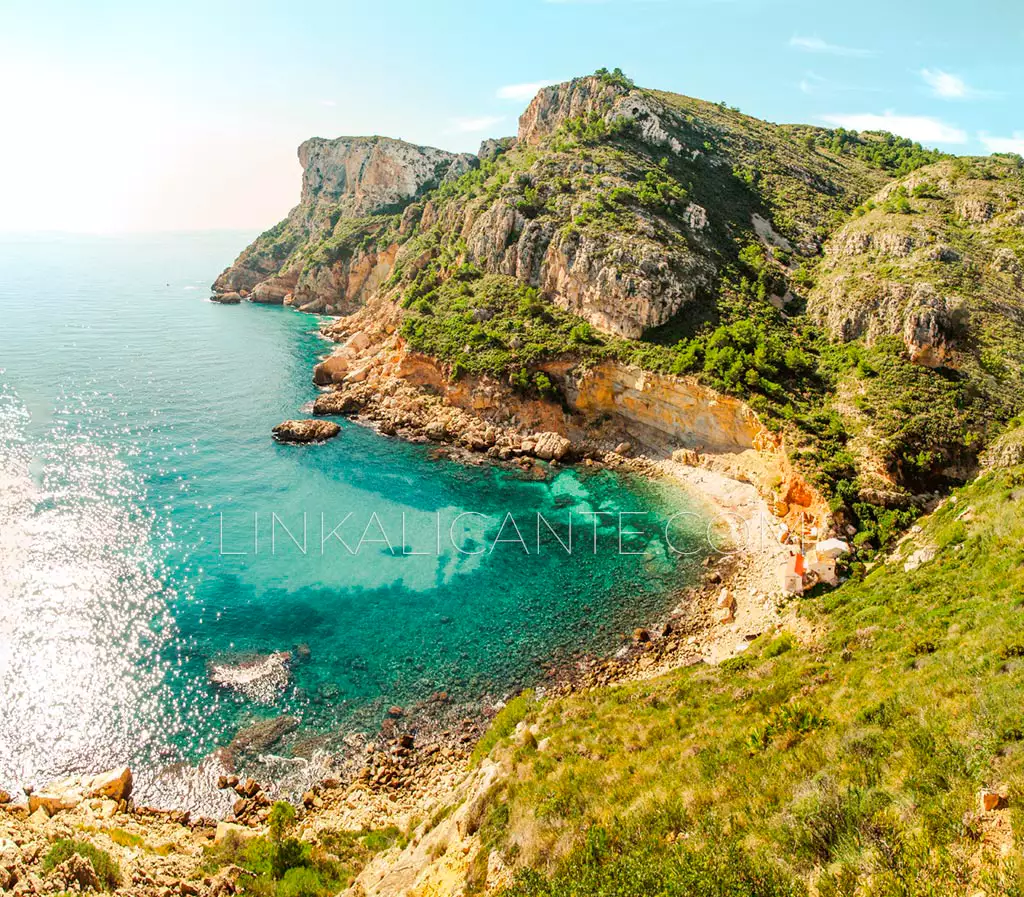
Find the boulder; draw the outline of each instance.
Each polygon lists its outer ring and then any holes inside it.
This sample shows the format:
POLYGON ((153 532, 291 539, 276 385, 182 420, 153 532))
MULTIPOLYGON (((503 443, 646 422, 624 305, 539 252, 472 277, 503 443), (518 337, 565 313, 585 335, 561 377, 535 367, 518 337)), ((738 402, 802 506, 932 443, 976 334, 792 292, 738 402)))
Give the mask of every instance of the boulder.
POLYGON ((108 800, 119 802, 128 798, 131 794, 133 783, 132 773, 128 767, 121 767, 91 776, 74 776, 52 782, 29 795, 29 813, 33 814, 42 809, 49 817, 61 811, 73 809, 86 800, 108 800))
POLYGON ((319 386, 324 386, 340 382, 349 371, 349 359, 342 355, 332 355, 315 366, 313 372, 313 383, 319 386))
POLYGON ((1005 808, 1008 804, 1008 797, 999 791, 988 789, 984 789, 980 792, 979 799, 982 812, 990 812, 994 810, 1005 808))
POLYGON ((86 798, 95 799, 107 799, 119 802, 128 798, 131 794, 133 783, 133 777, 129 767, 120 767, 82 780, 86 798))
POLYGON ((335 437, 340 433, 340 426, 333 422, 321 420, 288 420, 274 427, 272 432, 275 439, 280 442, 295 443, 311 443, 322 442, 335 437))
POLYGON ((542 460, 556 460, 560 461, 568 455, 572 448, 571 442, 566 438, 554 432, 544 432, 533 436, 533 455, 542 460))
POLYGON ((343 378, 342 382, 349 383, 357 383, 366 380, 370 369, 370 364, 365 364, 360 367, 346 374, 343 378))
POLYGON ((65 810, 75 809, 84 799, 84 795, 76 778, 53 783, 38 791, 31 793, 28 798, 30 816, 41 810, 49 817, 65 810))
POLYGON ((212 302, 223 304, 239 304, 243 298, 239 292, 234 291, 223 293, 215 293, 210 297, 212 302))
POLYGON ((370 344, 370 340, 366 333, 359 331, 349 337, 343 345, 343 349, 350 350, 353 352, 360 352, 366 349, 370 344))
POLYGON ((270 278, 256 285, 252 291, 251 298, 253 302, 264 304, 283 304, 286 297, 295 286, 295 277, 270 278))
POLYGON ((312 410, 314 415, 348 415, 356 413, 363 407, 363 402, 350 392, 329 392, 317 397, 312 410))

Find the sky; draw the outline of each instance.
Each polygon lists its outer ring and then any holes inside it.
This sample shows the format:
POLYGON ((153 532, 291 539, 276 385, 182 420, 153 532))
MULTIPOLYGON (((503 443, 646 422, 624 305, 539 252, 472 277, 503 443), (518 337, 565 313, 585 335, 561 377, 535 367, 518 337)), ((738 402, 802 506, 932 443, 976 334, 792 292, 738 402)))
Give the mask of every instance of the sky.
POLYGON ((262 230, 279 220, 298 199, 301 176, 295 147, 309 136, 380 134, 453 150, 475 151, 482 138, 515 133, 518 116, 540 85, 619 66, 639 84, 733 105, 763 119, 863 129, 883 128, 948 151, 966 154, 1024 150, 1024 4, 1019 0, 857 0, 505 0, 420 0, 237 2, 181 0, 0 0, 0 231, 131 232, 224 229, 262 230))

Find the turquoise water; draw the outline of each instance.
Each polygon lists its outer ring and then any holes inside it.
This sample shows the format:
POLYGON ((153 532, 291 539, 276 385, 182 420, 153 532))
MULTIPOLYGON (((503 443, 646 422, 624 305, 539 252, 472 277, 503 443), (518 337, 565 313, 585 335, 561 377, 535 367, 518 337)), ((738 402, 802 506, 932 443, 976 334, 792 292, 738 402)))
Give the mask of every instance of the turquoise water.
MULTIPOLYGON (((247 240, 242 234, 131 238, 0 238, 0 789, 127 762, 135 769, 140 800, 201 806, 211 793, 193 767, 252 721, 287 713, 300 719, 300 729, 275 749, 303 770, 339 749, 346 732, 377 729, 391 704, 411 709, 443 689, 461 714, 473 715, 518 687, 542 680, 545 664, 570 661, 579 651, 612 652, 632 628, 660 613, 690 572, 657 535, 657 523, 686 504, 678 491, 601 472, 550 470, 542 481, 504 467, 469 467, 433 458, 431 447, 408 445, 344 421, 340 438, 312 448, 277 445, 269 431, 315 397, 309 371, 329 346, 317 333, 318 319, 281 308, 217 306, 206 301, 208 283, 247 240), (214 665, 278 651, 290 652, 289 680, 265 694, 241 693, 210 681, 214 665), (543 513, 565 542, 570 511, 576 528, 571 557, 542 526, 542 551, 536 551, 536 513, 543 513), (623 511, 649 514, 625 519, 624 529, 646 528, 648 537, 625 537, 624 548, 643 555, 618 554, 618 514, 623 511), (515 528, 500 522, 511 512, 526 545, 515 541, 515 528), (308 527, 304 554, 281 525, 302 543, 303 514, 308 527), (321 544, 322 527, 341 536, 321 544)), ((674 528, 675 546, 691 538, 674 528)))

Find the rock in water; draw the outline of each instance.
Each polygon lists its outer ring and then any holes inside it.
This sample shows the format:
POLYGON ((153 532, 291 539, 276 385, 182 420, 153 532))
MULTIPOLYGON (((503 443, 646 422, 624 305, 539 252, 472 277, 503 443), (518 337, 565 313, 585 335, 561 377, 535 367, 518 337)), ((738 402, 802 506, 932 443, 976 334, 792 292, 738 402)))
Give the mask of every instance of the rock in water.
POLYGON ((288 420, 274 427, 272 433, 279 442, 300 443, 307 443, 322 442, 337 436, 340 432, 340 427, 337 423, 321 420, 305 419, 307 420, 288 420))
POLYGON ((359 412, 363 406, 363 400, 350 392, 329 392, 318 396, 314 402, 313 409, 313 415, 349 415, 359 412))
POLYGON ((273 703, 288 684, 290 680, 290 665, 291 655, 287 652, 276 652, 268 655, 246 658, 233 662, 217 662, 209 664, 209 677, 214 684, 236 691, 250 700, 262 703, 273 703))
MULTIPOLYGON (((299 723, 297 718, 283 715, 272 719, 261 720, 241 730, 236 734, 229 747, 232 752, 240 754, 266 752, 278 744, 283 737, 296 729, 299 723)), ((225 776, 225 786, 227 781, 225 776)))

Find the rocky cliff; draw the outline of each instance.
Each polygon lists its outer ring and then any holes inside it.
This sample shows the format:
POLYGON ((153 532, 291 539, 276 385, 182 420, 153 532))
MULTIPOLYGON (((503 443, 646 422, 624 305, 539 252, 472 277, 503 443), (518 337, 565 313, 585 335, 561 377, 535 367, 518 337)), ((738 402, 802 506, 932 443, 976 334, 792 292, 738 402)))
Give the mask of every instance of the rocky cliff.
POLYGON ((902 339, 912 360, 934 367, 947 363, 967 362, 965 355, 995 348, 1009 330, 1024 336, 1024 261, 1021 257, 1024 233, 1024 185, 1017 160, 997 157, 986 160, 948 160, 921 168, 885 188, 860 206, 856 215, 827 241, 807 308, 837 338, 846 342, 862 338, 870 342, 888 334, 902 339))
POLYGON ((343 137, 332 140, 313 138, 300 145, 297 153, 303 172, 300 201, 287 218, 252 243, 213 283, 214 299, 230 302, 239 297, 270 304, 290 303, 309 311, 350 312, 378 287, 390 271, 395 255, 388 243, 390 216, 424 193, 459 177, 476 165, 476 158, 384 137, 343 137))
MULTIPOLYGON (((638 87, 620 72, 601 72, 541 89, 523 112, 516 137, 485 141, 476 158, 375 138, 307 141, 300 152, 304 173, 302 200, 288 218, 259 238, 214 284, 218 300, 284 302, 307 311, 349 316, 372 306, 386 315, 409 358, 432 359, 451 399, 462 384, 491 378, 519 397, 574 404, 574 383, 565 370, 638 370, 639 383, 665 386, 616 395, 641 442, 645 417, 673 418, 714 443, 665 375, 692 374, 714 393, 741 399, 792 448, 794 467, 840 508, 845 526, 861 530, 866 551, 885 542, 938 492, 969 475, 982 448, 1024 404, 1021 279, 1024 266, 1022 166, 1016 158, 954 159, 896 137, 763 122, 728 106, 638 87)), ((325 386, 361 374, 336 357, 325 386)), ((659 444, 656 431, 646 431, 648 445, 659 444)))

